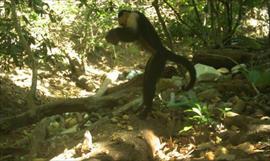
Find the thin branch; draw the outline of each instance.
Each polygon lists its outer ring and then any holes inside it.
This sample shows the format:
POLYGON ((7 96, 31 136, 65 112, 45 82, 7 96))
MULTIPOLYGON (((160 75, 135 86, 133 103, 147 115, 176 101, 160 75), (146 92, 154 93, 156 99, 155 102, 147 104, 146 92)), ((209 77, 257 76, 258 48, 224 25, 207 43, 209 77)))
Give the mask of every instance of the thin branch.
POLYGON ((201 33, 197 30, 196 30, 186 22, 182 19, 180 15, 174 8, 167 0, 163 0, 165 4, 167 4, 169 8, 171 8, 174 13, 175 13, 176 17, 178 20, 180 22, 186 26, 191 30, 191 32, 198 36, 198 38, 202 40, 204 44, 207 44, 207 41, 203 38, 202 33, 201 33))
POLYGON ((268 33, 268 44, 269 42, 268 48, 270 48, 270 1, 268 0, 267 4, 268 16, 268 28, 269 26, 268 33))
POLYGON ((197 5, 195 1, 196 0, 192 0, 192 3, 194 8, 195 14, 197 18, 197 19, 199 22, 202 27, 203 25, 203 24, 201 20, 200 15, 198 11, 197 5))
POLYGON ((225 37, 223 41, 224 43, 225 45, 226 43, 226 42, 230 40, 230 39, 234 34, 236 31, 236 30, 240 24, 240 23, 242 19, 242 15, 243 9, 242 11, 243 7, 242 9, 243 1, 241 0, 238 1, 239 4, 238 7, 239 5, 238 16, 237 20, 233 28, 230 33, 229 33, 227 37, 225 37))
POLYGON ((172 37, 168 30, 164 21, 161 15, 158 4, 158 0, 154 0, 156 1, 153 1, 152 5, 153 5, 156 11, 159 21, 161 24, 164 32, 168 40, 169 46, 169 47, 173 52, 173 48, 172 37))

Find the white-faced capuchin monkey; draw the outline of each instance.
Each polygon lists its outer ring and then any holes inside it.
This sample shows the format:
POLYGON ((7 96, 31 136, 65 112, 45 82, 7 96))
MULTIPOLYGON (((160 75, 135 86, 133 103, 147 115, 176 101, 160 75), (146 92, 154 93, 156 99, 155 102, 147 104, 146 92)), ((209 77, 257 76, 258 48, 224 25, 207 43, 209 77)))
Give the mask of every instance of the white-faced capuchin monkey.
POLYGON ((120 26, 109 31, 106 36, 106 40, 111 43, 115 45, 119 42, 138 42, 144 49, 152 54, 148 61, 145 69, 143 87, 143 111, 140 115, 145 118, 152 109, 152 105, 153 99, 155 95, 156 85, 164 70, 165 66, 167 60, 174 62, 183 66, 188 70, 190 76, 190 80, 188 84, 182 89, 187 90, 193 87, 195 83, 196 79, 196 72, 194 67, 188 59, 182 56, 175 54, 162 45, 161 40, 150 21, 146 18, 144 14, 137 11, 121 10, 118 14, 118 21, 120 26))

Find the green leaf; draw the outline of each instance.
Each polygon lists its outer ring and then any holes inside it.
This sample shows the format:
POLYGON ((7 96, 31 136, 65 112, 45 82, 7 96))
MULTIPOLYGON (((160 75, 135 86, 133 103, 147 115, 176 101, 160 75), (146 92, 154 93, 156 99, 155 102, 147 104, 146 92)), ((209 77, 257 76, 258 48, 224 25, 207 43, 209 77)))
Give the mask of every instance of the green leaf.
POLYGON ((260 71, 256 70, 253 70, 249 71, 247 76, 249 81, 250 81, 255 84, 257 83, 260 78, 261 74, 262 75, 260 71))
POLYGON ((194 107, 193 106, 192 111, 201 116, 202 115, 201 111, 197 108, 194 107))
POLYGON ((183 129, 178 132, 180 134, 188 131, 192 129, 194 127, 192 126, 185 126, 183 129))

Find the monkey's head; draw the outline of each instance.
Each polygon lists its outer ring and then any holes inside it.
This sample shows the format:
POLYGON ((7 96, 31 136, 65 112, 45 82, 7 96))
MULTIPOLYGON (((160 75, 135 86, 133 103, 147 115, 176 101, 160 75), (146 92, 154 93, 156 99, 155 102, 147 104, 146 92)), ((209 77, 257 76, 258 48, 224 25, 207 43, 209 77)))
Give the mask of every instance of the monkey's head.
POLYGON ((127 27, 132 28, 136 30, 138 25, 138 20, 139 16, 138 12, 134 11, 126 10, 120 10, 118 14, 118 21, 119 25, 123 27, 127 27))
POLYGON ((126 27, 127 23, 127 21, 131 13, 131 11, 127 10, 120 10, 118 14, 118 22, 120 26, 125 27, 126 27))

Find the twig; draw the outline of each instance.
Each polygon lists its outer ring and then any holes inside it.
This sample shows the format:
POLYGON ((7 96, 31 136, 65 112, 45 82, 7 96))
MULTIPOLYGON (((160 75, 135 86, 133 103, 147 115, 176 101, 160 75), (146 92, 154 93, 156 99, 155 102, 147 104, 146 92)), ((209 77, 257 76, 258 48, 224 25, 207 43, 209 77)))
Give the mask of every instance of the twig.
POLYGON ((158 0, 154 0, 152 4, 156 11, 159 21, 161 24, 163 30, 168 40, 169 46, 169 47, 173 52, 173 48, 172 37, 167 28, 163 18, 162 17, 159 9, 158 0))
POLYGON ((114 116, 115 115, 118 115, 126 111, 130 108, 140 104, 142 102, 142 98, 137 98, 132 101, 128 103, 123 106, 112 112, 114 116))
POLYGON ((196 30, 190 25, 182 19, 180 15, 167 0, 163 0, 165 4, 167 4, 169 8, 171 8, 174 13, 175 14, 177 19, 178 19, 178 21, 185 25, 185 26, 191 30, 191 32, 198 36, 198 38, 202 40, 204 44, 208 45, 206 44, 208 44, 206 40, 205 40, 200 32, 196 30))

